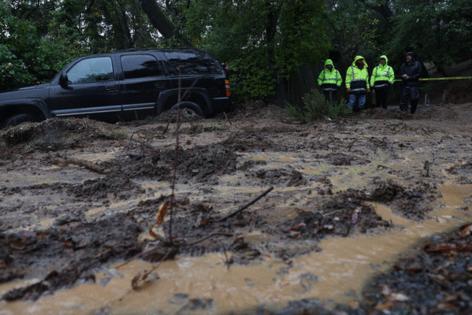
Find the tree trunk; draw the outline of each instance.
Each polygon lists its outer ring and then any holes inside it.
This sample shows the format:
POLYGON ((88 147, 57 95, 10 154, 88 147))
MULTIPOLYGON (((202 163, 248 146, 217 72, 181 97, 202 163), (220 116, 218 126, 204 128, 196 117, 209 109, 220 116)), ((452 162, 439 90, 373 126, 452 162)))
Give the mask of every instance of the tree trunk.
POLYGON ((174 26, 170 20, 166 16, 161 7, 157 4, 155 0, 140 0, 142 8, 148 17, 152 25, 161 33, 163 37, 167 39, 172 38, 175 34, 175 30, 174 26))

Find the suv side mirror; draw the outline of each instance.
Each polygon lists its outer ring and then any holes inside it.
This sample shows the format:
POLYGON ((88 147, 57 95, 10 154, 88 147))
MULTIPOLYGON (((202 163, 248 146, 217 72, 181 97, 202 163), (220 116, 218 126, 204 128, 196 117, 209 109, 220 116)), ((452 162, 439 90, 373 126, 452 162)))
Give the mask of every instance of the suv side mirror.
POLYGON ((66 73, 61 73, 59 80, 59 85, 63 88, 65 89, 68 88, 69 82, 68 78, 66 73))

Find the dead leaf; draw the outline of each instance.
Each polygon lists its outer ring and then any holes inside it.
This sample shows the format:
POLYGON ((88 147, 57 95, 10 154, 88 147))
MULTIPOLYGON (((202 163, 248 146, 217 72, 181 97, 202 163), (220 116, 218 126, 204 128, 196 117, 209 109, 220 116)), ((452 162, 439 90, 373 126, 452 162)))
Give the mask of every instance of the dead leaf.
POLYGON ((136 275, 135 275, 131 281, 131 285, 133 290, 137 291, 142 289, 149 285, 153 282, 159 279, 159 276, 153 271, 148 271, 144 270, 146 271, 140 272, 136 275))
POLYGON ((157 240, 161 240, 165 239, 165 234, 163 229, 161 228, 163 227, 152 226, 149 230, 149 235, 152 237, 157 240))
POLYGON ((448 243, 440 243, 438 244, 429 244, 424 247, 424 250, 429 253, 448 253, 453 252, 457 250, 457 248, 456 244, 448 243))
POLYGON ((472 224, 467 224, 469 225, 462 226, 460 229, 459 233, 462 238, 464 238, 472 234, 472 224))
POLYGON ((424 246, 424 250, 429 253, 437 253, 441 254, 445 253, 445 254, 457 252, 472 252, 472 244, 463 244, 445 243, 442 243, 438 244, 431 244, 424 246))
POLYGON ((170 203, 169 201, 165 201, 165 202, 161 204, 158 210, 156 217, 156 223, 157 225, 161 225, 163 223, 168 210, 170 207, 170 203))
POLYGON ((290 230, 291 231, 298 231, 306 227, 306 225, 303 221, 302 223, 297 224, 291 227, 290 230))

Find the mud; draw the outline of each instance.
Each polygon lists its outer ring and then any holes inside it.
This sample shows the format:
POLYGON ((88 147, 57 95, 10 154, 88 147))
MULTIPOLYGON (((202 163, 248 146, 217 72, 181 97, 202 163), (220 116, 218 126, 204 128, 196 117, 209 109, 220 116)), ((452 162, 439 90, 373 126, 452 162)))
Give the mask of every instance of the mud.
POLYGON ((362 193, 350 190, 350 191, 339 193, 323 203, 320 208, 313 211, 304 211, 289 223, 289 236, 293 238, 299 238, 320 239, 326 236, 331 235, 342 236, 346 237, 357 230, 362 233, 368 232, 378 228, 387 228, 393 225, 389 222, 384 220, 378 215, 373 207, 364 203, 366 199, 362 193))
POLYGON ((451 174, 457 177, 458 182, 462 183, 463 184, 472 184, 472 161, 468 161, 468 162, 450 167, 447 171, 451 174))
MULTIPOLYGON (((151 120, 113 125, 78 119, 51 120, 3 131, 0 161, 0 307, 10 314, 85 314, 172 313, 207 313, 256 312, 295 314, 303 312, 365 314, 396 298, 405 299, 392 288, 420 288, 425 277, 409 278, 406 271, 396 280, 398 257, 406 252, 427 271, 440 255, 424 251, 425 238, 469 222, 471 191, 468 185, 472 147, 471 128, 467 123, 472 117, 470 104, 451 106, 448 110, 434 106, 421 109, 416 117, 403 117, 394 110, 366 112, 346 119, 301 125, 289 120, 283 111, 275 107, 250 109, 210 120, 185 121, 180 128, 179 149, 175 151, 175 123, 164 120, 151 120), (162 226, 154 227, 158 208, 170 198, 174 169, 176 174, 172 229, 173 245, 169 244, 170 214, 166 216, 162 226), (153 282, 137 293, 129 285, 136 275, 157 266, 153 282), (222 218, 249 202, 271 186, 275 189, 267 196, 238 215, 220 222, 222 218), (390 297, 377 287, 384 284, 391 289, 390 297)), ((460 284, 450 287, 432 286, 428 296, 459 295, 451 314, 459 314, 465 306, 460 284)), ((408 301, 395 302, 386 310, 414 312, 413 303, 426 301, 412 295, 408 301)), ((470 262, 457 250, 443 259, 459 257, 450 267, 462 274, 470 262)), ((440 234, 429 242, 454 243, 449 234, 440 234)))
POLYGON ((381 202, 387 204, 394 210, 406 217, 412 219, 424 219, 428 212, 433 211, 433 203, 438 197, 438 192, 436 187, 432 184, 425 182, 418 182, 413 187, 405 188, 392 181, 376 181, 374 190, 368 195, 369 199, 375 202, 381 202))
POLYGON ((0 237, 2 266, 0 276, 3 282, 20 278, 39 278, 38 282, 28 286, 12 290, 4 294, 2 298, 8 301, 24 298, 31 299, 36 299, 46 292, 52 292, 62 287, 72 285, 79 279, 94 280, 94 275, 88 271, 112 259, 126 258, 140 252, 141 247, 138 243, 138 237, 143 229, 127 216, 119 214, 112 217, 90 223, 84 221, 79 217, 62 218, 52 227, 46 230, 30 231, 23 231, 16 233, 2 233, 0 237))
POLYGON ((471 266, 472 262, 472 230, 471 225, 465 225, 459 229, 451 233, 436 236, 417 248, 417 254, 411 255, 396 262, 391 271, 388 273, 377 276, 367 288, 364 293, 364 301, 361 308, 370 314, 468 314, 472 312, 471 266))
POLYGON ((83 146, 87 144, 91 139, 95 140, 99 139, 112 140, 117 140, 126 138, 126 134, 116 128, 111 128, 105 124, 90 120, 84 119, 49 119, 42 122, 22 124, 21 126, 14 127, 0 133, 0 137, 3 141, 6 148, 14 148, 15 154, 19 151, 28 152, 37 150, 42 151, 54 151, 83 146))
POLYGON ((120 199, 127 199, 133 196, 143 193, 145 191, 139 186, 126 177, 114 175, 109 175, 96 179, 88 180, 79 185, 72 185, 68 187, 68 192, 72 194, 77 198, 87 198, 92 200, 103 199, 110 197, 120 199))

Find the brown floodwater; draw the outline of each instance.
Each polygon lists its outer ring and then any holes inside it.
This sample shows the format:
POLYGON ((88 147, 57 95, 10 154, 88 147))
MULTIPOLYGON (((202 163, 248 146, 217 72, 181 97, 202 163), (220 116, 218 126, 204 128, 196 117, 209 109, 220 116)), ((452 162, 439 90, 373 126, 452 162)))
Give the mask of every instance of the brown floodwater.
MULTIPOLYGON (((233 310, 243 310, 252 309, 262 304, 275 308, 283 307, 287 302, 304 298, 314 298, 322 300, 328 305, 333 302, 355 303, 367 281, 379 272, 388 269, 399 256, 406 253, 416 244, 423 239, 434 234, 448 231, 470 220, 470 214, 462 209, 465 199, 472 196, 472 185, 445 184, 440 187, 442 201, 425 221, 413 221, 400 216, 384 205, 372 203, 378 214, 396 226, 392 229, 366 234, 356 234, 349 238, 333 237, 322 240, 320 244, 321 251, 297 257, 292 260, 292 265, 289 269, 286 263, 269 256, 248 265, 232 265, 229 269, 224 262, 224 255, 215 253, 197 257, 179 257, 175 260, 162 263, 156 271, 159 278, 136 292, 131 287, 131 279, 138 273, 151 268, 156 265, 139 260, 104 268, 96 274, 96 283, 79 284, 69 289, 60 290, 37 301, 0 302, 0 315, 21 314, 88 314, 102 308, 110 309, 112 314, 148 314, 157 311, 171 314, 180 310, 187 301, 192 298, 213 299, 212 308, 203 310, 205 314, 209 312, 215 314, 233 310)), ((13 288, 34 282, 30 279, 6 284, 0 286, 0 295, 13 288)), ((248 238, 265 238, 264 234, 256 232, 251 233, 248 238)), ((96 209, 88 215, 92 215, 102 209, 96 209)))

